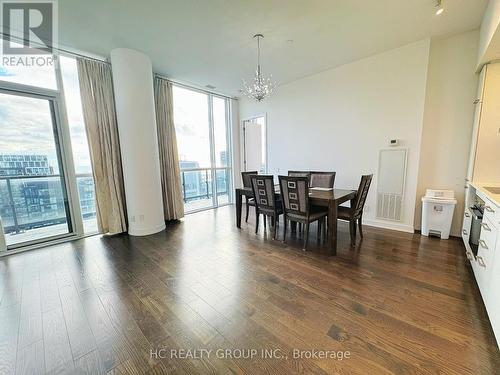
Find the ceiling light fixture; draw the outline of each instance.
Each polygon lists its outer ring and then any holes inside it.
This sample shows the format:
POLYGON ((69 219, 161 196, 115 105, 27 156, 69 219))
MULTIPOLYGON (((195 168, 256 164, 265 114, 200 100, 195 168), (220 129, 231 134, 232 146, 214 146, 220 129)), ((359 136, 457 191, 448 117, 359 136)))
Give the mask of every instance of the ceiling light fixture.
POLYGON ((257 67, 252 83, 247 83, 243 78, 243 87, 242 92, 247 96, 260 102, 271 95, 275 89, 276 85, 272 80, 272 76, 267 77, 267 78, 263 76, 261 67, 260 62, 260 39, 265 37, 261 34, 257 34, 252 37, 257 39, 257 47, 258 51, 257 62, 257 67))
POLYGON ((442 0, 437 0, 436 3, 435 7, 436 9, 436 13, 434 14, 438 15, 441 15, 444 11, 444 7, 442 5, 442 0))

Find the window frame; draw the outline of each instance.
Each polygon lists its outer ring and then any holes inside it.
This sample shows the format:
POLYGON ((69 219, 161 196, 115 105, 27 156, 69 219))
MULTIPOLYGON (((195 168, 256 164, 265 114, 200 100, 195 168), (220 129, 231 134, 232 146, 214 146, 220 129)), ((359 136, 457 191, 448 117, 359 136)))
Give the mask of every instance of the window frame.
POLYGON ((0 91, 9 94, 31 97, 50 100, 53 119, 53 127, 55 132, 57 153, 59 154, 59 158, 61 171, 60 172, 68 201, 68 225, 69 233, 46 237, 42 239, 25 242, 18 244, 9 245, 3 253, 0 248, 0 256, 10 255, 19 252, 35 249, 46 246, 83 238, 89 236, 95 235, 99 233, 85 233, 84 228, 77 183, 77 176, 75 169, 69 124, 65 99, 62 72, 60 67, 59 56, 62 55, 73 58, 75 57, 68 54, 59 53, 54 60, 54 71, 56 82, 56 88, 54 89, 29 85, 2 80, 0 76, 0 91))
MULTIPOLYGON (((200 93, 206 95, 208 107, 208 118, 210 150, 210 167, 202 168, 180 168, 181 174, 184 172, 197 172, 210 171, 211 174, 212 202, 211 206, 199 208, 191 210, 186 210, 185 213, 189 214, 221 207, 233 204, 234 198, 233 190, 234 182, 233 155, 232 132, 232 104, 230 98, 211 92, 171 81, 172 86, 200 93), (227 165, 224 167, 217 167, 215 147, 215 131, 213 109, 213 98, 221 98, 225 103, 226 144, 227 150, 227 165), (220 203, 217 185, 217 171, 225 171, 227 178, 227 193, 228 199, 227 203, 220 203)), ((184 197, 184 186, 183 179, 181 176, 181 183, 184 197)))

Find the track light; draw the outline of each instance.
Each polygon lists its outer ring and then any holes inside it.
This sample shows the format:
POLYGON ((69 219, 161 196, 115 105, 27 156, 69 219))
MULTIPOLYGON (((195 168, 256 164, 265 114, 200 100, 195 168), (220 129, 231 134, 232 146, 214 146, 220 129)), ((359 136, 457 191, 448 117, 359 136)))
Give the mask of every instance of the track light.
POLYGON ((442 5, 442 0, 437 0, 436 3, 435 7, 436 9, 436 13, 434 14, 438 15, 441 15, 444 11, 444 7, 442 5))

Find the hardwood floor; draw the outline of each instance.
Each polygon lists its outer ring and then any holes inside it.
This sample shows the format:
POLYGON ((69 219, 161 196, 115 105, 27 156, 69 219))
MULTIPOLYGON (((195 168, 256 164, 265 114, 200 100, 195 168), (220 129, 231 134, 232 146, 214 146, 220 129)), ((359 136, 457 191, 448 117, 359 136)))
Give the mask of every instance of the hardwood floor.
POLYGON ((366 227, 364 241, 354 249, 350 248, 347 225, 339 225, 338 257, 329 257, 312 234, 308 252, 303 254, 301 239, 289 235, 287 244, 271 240, 271 231, 254 235, 254 217, 238 231, 234 223, 234 206, 188 215, 182 223, 168 225, 166 232, 146 237, 93 237, 75 242, 0 258, 0 374, 80 373, 85 374, 243 373, 396 374, 495 374, 500 367, 500 356, 483 305, 459 240, 453 239, 447 241, 366 227), (294 358, 294 350, 306 357, 324 350, 336 358, 294 358), (182 359, 182 354, 203 357, 182 359))

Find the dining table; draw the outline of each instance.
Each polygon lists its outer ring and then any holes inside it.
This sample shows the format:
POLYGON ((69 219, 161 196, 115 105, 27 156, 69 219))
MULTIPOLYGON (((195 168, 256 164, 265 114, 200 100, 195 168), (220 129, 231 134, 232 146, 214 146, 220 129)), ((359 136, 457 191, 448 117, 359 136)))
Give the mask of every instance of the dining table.
MULTIPOLYGON (((338 207, 345 202, 351 201, 351 207, 355 206, 355 200, 357 196, 357 190, 341 189, 319 190, 310 187, 309 194, 309 204, 312 206, 328 207, 328 237, 330 250, 330 254, 334 256, 337 254, 337 233, 338 207)), ((241 221, 243 200, 243 196, 249 198, 253 198, 253 190, 249 187, 241 187, 235 189, 236 209, 236 224, 238 228, 241 228, 241 221)), ((280 194, 279 185, 275 185, 275 192, 278 196, 280 194)))

